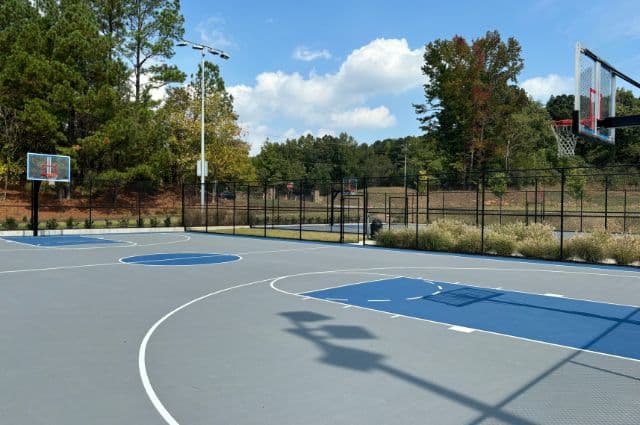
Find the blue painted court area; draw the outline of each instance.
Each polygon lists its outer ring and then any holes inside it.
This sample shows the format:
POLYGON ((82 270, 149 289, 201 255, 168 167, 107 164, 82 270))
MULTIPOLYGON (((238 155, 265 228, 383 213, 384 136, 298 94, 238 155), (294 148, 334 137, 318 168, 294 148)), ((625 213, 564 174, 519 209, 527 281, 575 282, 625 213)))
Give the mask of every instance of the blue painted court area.
POLYGON ((123 258, 120 261, 124 263, 151 266, 184 266, 199 265, 216 264, 237 261, 241 259, 239 255, 210 253, 160 253, 156 254, 134 256, 123 258))
POLYGON ((394 278, 344 286, 301 294, 307 296, 422 319, 575 348, 640 360, 640 307, 617 305, 542 295, 474 287, 451 283, 408 278, 394 278))
POLYGON ((3 237, 2 239, 9 241, 33 246, 46 247, 55 247, 73 245, 104 244, 119 243, 121 242, 96 237, 67 235, 65 236, 32 236, 10 237, 3 237))

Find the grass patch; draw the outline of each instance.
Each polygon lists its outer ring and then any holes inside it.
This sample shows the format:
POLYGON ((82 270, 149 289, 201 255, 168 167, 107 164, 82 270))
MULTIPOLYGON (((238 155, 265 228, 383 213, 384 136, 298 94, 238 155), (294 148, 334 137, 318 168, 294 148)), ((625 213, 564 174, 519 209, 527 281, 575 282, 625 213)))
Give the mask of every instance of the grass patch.
POLYGON ((594 263, 603 261, 607 256, 607 247, 609 244, 611 237, 610 235, 602 231, 574 236, 565 243, 564 252, 565 259, 578 259, 594 263))
POLYGON ((618 237, 611 237, 606 247, 607 257, 615 260, 617 264, 628 265, 640 261, 640 237, 628 234, 618 237))

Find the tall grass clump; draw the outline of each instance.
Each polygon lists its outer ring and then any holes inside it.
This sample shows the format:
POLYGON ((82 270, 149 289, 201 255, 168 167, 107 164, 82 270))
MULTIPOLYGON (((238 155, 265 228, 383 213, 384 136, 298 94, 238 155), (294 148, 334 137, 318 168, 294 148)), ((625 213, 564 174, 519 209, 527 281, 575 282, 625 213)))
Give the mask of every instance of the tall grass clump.
POLYGON ((626 234, 619 237, 611 237, 606 247, 606 257, 614 259, 618 265, 628 265, 640 261, 640 237, 626 234))
POLYGON ((379 245, 383 247, 392 248, 397 246, 396 241, 396 232, 389 230, 381 230, 375 237, 377 245, 379 245))
POLYGON ((431 226, 429 226, 425 229, 420 231, 418 237, 418 249, 422 250, 439 251, 452 251, 456 243, 454 235, 449 231, 444 229, 431 226))
POLYGON ((468 225, 464 225, 460 228, 460 232, 456 236, 456 242, 454 247, 455 251, 463 253, 481 253, 482 249, 481 234, 481 230, 474 226, 468 225))
POLYGON ((517 251, 521 254, 526 257, 546 259, 557 259, 559 256, 559 241, 555 235, 553 228, 549 225, 539 223, 535 223, 525 227, 520 239, 517 244, 517 251))
POLYGON ((596 231, 592 233, 577 235, 566 241, 564 248, 564 257, 567 259, 580 259, 585 261, 594 263, 603 261, 606 257, 607 253, 606 249, 610 242, 611 236, 607 233, 603 231, 596 231))
POLYGON ((488 230, 485 234, 485 250, 488 252, 498 254, 496 255, 508 256, 512 255, 516 251, 518 239, 516 235, 508 231, 503 233, 496 228, 488 230))

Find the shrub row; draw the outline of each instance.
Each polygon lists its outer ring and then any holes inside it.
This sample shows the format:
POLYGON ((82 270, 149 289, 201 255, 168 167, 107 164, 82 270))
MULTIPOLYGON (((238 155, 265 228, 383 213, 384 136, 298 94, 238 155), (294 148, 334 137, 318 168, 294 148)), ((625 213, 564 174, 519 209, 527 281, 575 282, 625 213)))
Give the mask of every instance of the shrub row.
MULTIPOLYGON (((418 232, 417 237, 414 229, 383 230, 376 237, 377 244, 386 247, 467 253, 478 253, 482 252, 481 231, 478 227, 451 220, 438 220, 418 232)), ((505 256, 522 256, 531 258, 556 259, 560 257, 559 237, 551 226, 538 223, 525 226, 522 222, 498 226, 486 226, 484 238, 484 252, 505 256)), ((565 241, 563 252, 564 259, 591 262, 595 263, 611 259, 618 264, 626 265, 640 262, 640 236, 626 234, 621 236, 600 231, 591 233, 579 234, 565 241)))
MULTIPOLYGON (((19 230, 19 222, 14 218, 8 217, 2 222, 0 222, 0 230, 19 230)), ((45 228, 50 230, 59 228, 60 224, 56 218, 47 219, 44 223, 45 228)), ((77 228, 80 226, 80 222, 69 216, 64 222, 65 226, 64 227, 68 229, 77 228)), ((148 221, 148 225, 151 227, 158 227, 160 224, 160 219, 156 217, 151 217, 148 221)), ((88 219, 84 220, 84 229, 95 228, 95 222, 88 219)), ((118 221, 118 227, 129 227, 130 222, 129 219, 122 219, 118 221)), ((136 225, 143 228, 146 224, 145 218, 135 219, 136 225)), ((172 224, 172 219, 168 215, 163 221, 163 225, 169 228, 172 224)), ((113 226, 113 221, 108 218, 104 219, 105 227, 109 228, 113 226)), ((32 224, 23 217, 24 228, 30 229, 32 224)))

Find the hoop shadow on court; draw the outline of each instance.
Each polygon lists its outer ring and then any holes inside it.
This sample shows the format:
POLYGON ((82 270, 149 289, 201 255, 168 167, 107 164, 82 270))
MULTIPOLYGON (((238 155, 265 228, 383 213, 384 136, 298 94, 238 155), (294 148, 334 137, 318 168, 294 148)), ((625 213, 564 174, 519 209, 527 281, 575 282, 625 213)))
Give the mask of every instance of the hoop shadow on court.
POLYGON ((339 342, 352 340, 377 339, 377 337, 363 327, 357 326, 326 324, 332 317, 308 311, 292 311, 279 313, 279 315, 289 320, 293 327, 283 330, 308 341, 318 348, 321 353, 319 361, 327 365, 349 369, 364 373, 381 372, 426 391, 434 393, 474 410, 483 417, 492 417, 509 424, 526 425, 533 425, 534 423, 511 413, 502 410, 478 400, 390 365, 388 357, 382 354, 356 348, 348 347, 339 342))

